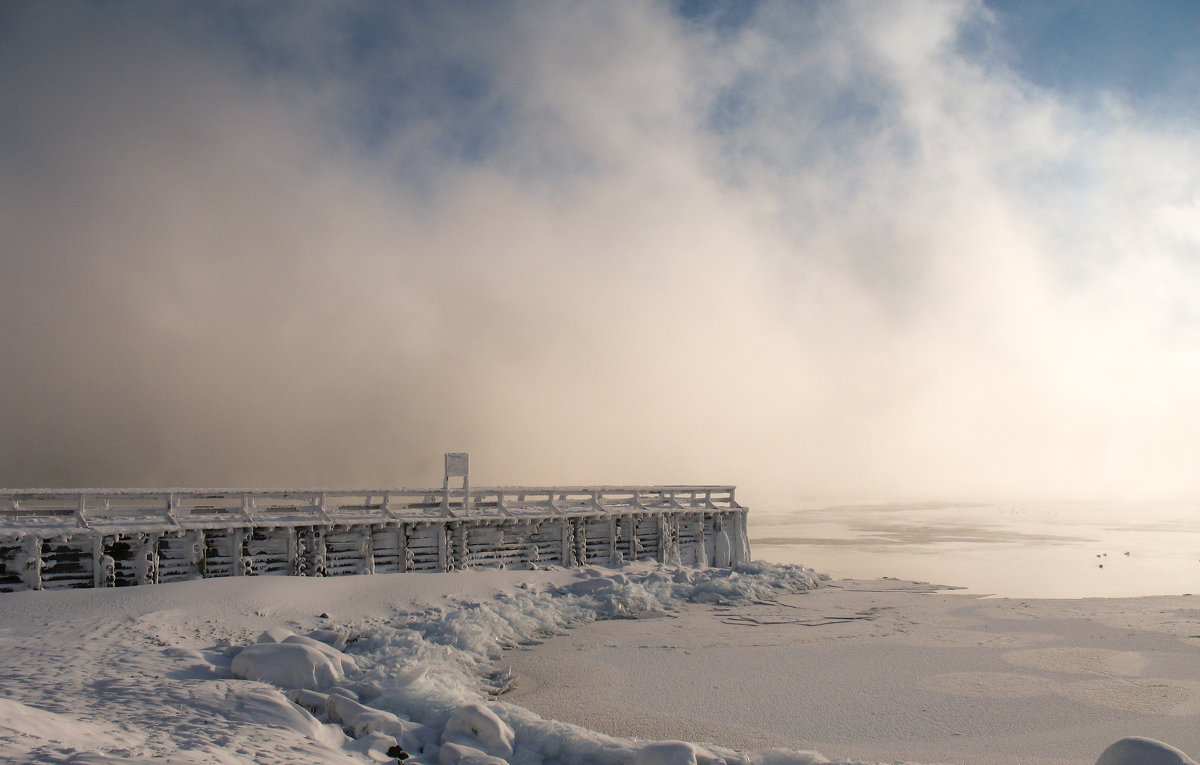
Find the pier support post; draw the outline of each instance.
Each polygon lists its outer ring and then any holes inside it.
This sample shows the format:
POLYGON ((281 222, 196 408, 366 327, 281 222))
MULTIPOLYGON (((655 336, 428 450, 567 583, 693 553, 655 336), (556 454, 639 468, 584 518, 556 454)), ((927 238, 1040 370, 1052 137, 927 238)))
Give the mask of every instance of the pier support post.
POLYGON ((751 561, 748 531, 748 510, 742 509, 736 513, 731 524, 735 530, 735 535, 733 547, 732 564, 745 563, 751 561))
POLYGON ((42 552, 42 541, 40 537, 29 535, 22 540, 22 553, 24 557, 21 573, 22 579, 27 587, 32 590, 42 590, 42 584, 41 572, 43 567, 42 552))
POLYGON ((411 526, 408 524, 402 524, 396 528, 399 571, 404 572, 409 571, 412 565, 412 557, 409 548, 409 538, 411 526))
POLYGON ((620 536, 619 529, 619 520, 615 517, 610 517, 608 523, 609 528, 608 553, 608 561, 609 565, 613 565, 623 561, 618 546, 618 540, 620 536))
POLYGON ((157 549, 159 537, 159 533, 146 533, 140 535, 138 540, 136 564, 137 579, 139 584, 154 584, 159 582, 159 561, 157 549))
POLYGON ((444 523, 440 523, 435 525, 437 529, 438 559, 439 570, 446 572, 451 571, 452 565, 449 547, 448 530, 448 525, 444 523))
POLYGON ((574 544, 573 525, 571 519, 565 517, 561 519, 561 556, 563 567, 572 567, 576 565, 574 554, 574 544))
POLYGON ((250 562, 245 555, 245 529, 238 527, 231 529, 229 536, 230 576, 242 576, 250 573, 250 562))

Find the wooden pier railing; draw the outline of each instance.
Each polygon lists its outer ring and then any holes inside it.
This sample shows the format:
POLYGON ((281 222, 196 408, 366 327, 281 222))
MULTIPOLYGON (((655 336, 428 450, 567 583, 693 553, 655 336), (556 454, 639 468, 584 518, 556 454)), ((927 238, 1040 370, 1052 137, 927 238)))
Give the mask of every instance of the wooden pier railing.
POLYGON ((749 558, 745 508, 737 503, 733 486, 469 487, 458 489, 320 489, 286 490, 238 489, 46 489, 0 490, 0 592, 47 588, 123 586, 211 577, 273 574, 311 576, 412 571, 445 571, 474 567, 537 567, 553 565, 617 564, 646 558, 689 565, 730 566, 749 558))

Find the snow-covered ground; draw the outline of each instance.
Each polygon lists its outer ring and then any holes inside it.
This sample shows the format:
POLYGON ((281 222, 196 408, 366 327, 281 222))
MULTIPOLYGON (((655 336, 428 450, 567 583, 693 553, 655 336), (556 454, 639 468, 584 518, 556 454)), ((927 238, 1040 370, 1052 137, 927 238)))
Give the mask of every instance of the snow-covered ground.
MULTIPOLYGON (((1178 718, 1176 730, 1198 729, 1200 676, 1158 675, 1149 669, 1200 665, 1200 613, 1187 598, 1144 599, 1139 607, 1104 610, 1105 637, 1137 633, 1138 650, 1109 650, 1039 639, 1045 617, 1088 622, 1087 601, 1022 603, 1001 615, 960 614, 906 585, 880 583, 884 592, 848 592, 846 586, 815 588, 819 577, 805 567, 756 564, 735 571, 638 565, 615 570, 592 568, 528 572, 484 571, 311 579, 281 577, 218 579, 131 588, 14 593, 0 596, 0 759, 11 762, 325 763, 395 761, 401 750, 417 763, 474 765, 576 763, 780 765, 829 762, 821 754, 781 743, 832 740, 818 714, 803 736, 795 713, 836 707, 840 689, 878 698, 892 719, 854 718, 861 710, 845 710, 844 726, 862 731, 861 752, 839 752, 840 762, 893 758, 919 730, 905 727, 904 677, 869 659, 871 635, 908 634, 910 647, 947 660, 923 693, 952 707, 977 697, 1015 699, 1063 723, 1064 695, 1029 678, 1064 672, 1092 673, 1094 692, 1115 699, 1108 707, 1142 703, 1121 735, 1154 735, 1153 720, 1178 718), (971 664, 973 641, 1026 656, 1008 675, 987 662, 971 664), (615 694, 612 687, 618 655, 625 655, 644 686, 615 694), (550 684, 559 699, 575 700, 559 722, 530 710, 553 708, 545 691, 550 684), (825 663, 824 674, 798 674, 802 654, 825 663), (944 634, 917 628, 932 622, 948 629, 944 634), (805 598, 818 598, 816 612, 803 611, 805 598)), ((963 762, 1058 762, 1049 741, 998 725, 999 735, 975 744, 963 762)), ((1128 742, 1105 763, 1146 762, 1175 755, 1152 743, 1128 742)), ((1111 739, 1100 740, 1080 762, 1093 762, 1111 739)), ((1187 750, 1195 744, 1182 733, 1171 741, 1187 750)), ((945 761, 931 745, 927 761, 945 761)))
POLYGON ((988 765, 1093 763, 1107 744, 1134 733, 1167 741, 1191 753, 1200 749, 1200 603, 1189 597, 1063 600, 983 598, 895 580, 838 580, 809 593, 717 607, 692 607, 686 617, 588 624, 533 651, 510 651, 505 658, 522 681, 506 699, 549 717, 590 725, 613 735, 717 741, 736 750, 779 747, 817 750, 830 757, 988 765))

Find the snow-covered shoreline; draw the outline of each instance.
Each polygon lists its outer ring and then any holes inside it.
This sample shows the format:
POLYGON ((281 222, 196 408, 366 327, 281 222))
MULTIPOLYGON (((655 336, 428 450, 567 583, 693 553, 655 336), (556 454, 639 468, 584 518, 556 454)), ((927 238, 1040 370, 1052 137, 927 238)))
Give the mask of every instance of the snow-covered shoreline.
MULTIPOLYGON (((314 762, 355 762, 383 757, 396 742, 337 713, 329 724, 328 693, 356 700, 378 712, 401 716, 415 761, 445 764, 473 754, 460 742, 457 756, 441 751, 460 711, 486 699, 490 667, 502 648, 536 641, 582 621, 672 611, 689 602, 721 602, 813 587, 819 578, 808 569, 754 564, 737 570, 672 568, 643 564, 615 570, 594 568, 529 572, 480 571, 445 574, 403 574, 332 579, 253 578, 107 590, 16 593, 0 599, 4 710, 0 715, 0 756, 15 762, 108 762, 110 758, 189 762, 293 762, 298 751, 314 762), (273 654, 260 641, 286 640, 297 632, 327 641, 324 653, 301 635, 273 654), (285 691, 322 716, 318 719, 289 701, 285 691), (83 737, 53 732, 87 730, 83 737), (332 656, 336 671, 319 661, 332 656), (237 679, 238 674, 275 682, 237 679)), ((510 761, 531 763, 555 761, 626 762, 642 747, 542 719, 510 705, 494 705, 521 734, 510 761)))
MULTIPOLYGON (((394 761, 400 746, 418 763, 511 763, 515 765, 560 763, 827 763, 817 752, 771 748, 737 751, 723 746, 719 736, 693 737, 709 745, 646 741, 594 732, 584 718, 578 726, 547 719, 519 704, 519 695, 490 697, 513 682, 502 651, 536 644, 573 626, 614 618, 638 627, 707 618, 713 607, 771 607, 816 587, 819 576, 805 567, 753 564, 734 571, 638 565, 614 569, 593 568, 529 572, 477 571, 446 574, 401 574, 309 580, 274 577, 199 581, 143 588, 10 594, 0 600, 0 758, 14 762, 97 763, 139 761, 193 763, 394 761), (635 618, 666 614, 681 618, 631 621, 635 618)), ((845 592, 822 588, 823 597, 848 596, 845 592)))

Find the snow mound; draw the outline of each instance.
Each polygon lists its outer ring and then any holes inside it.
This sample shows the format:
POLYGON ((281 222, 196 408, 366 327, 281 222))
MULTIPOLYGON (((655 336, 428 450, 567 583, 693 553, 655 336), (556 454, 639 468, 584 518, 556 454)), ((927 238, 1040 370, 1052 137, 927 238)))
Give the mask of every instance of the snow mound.
POLYGON ((231 668, 233 676, 237 678, 265 682, 287 689, 300 688, 320 690, 335 685, 344 679, 343 664, 323 651, 306 644, 291 642, 277 643, 260 643, 245 647, 234 657, 231 668))
POLYGON ((707 750, 695 744, 679 741, 659 741, 644 745, 637 752, 633 760, 633 765, 726 765, 726 761, 707 750))
POLYGON ((334 629, 325 628, 327 629, 319 629, 308 633, 307 637, 321 642, 327 644, 340 651, 346 650, 346 647, 358 637, 356 633, 348 630, 334 629))
POLYGON ((324 725, 311 714, 294 704, 283 694, 272 688, 252 687, 238 689, 236 705, 239 712, 260 726, 291 730, 301 734, 310 739, 331 744, 339 744, 344 739, 337 730, 324 725))
POLYGON ((306 636, 292 635, 282 640, 280 644, 293 644, 307 646, 324 654, 331 663, 338 665, 343 675, 353 672, 358 668, 354 659, 336 648, 324 642, 306 636))
POLYGON ((746 765, 828 765, 831 761, 818 753, 809 751, 797 751, 781 749, 768 749, 749 753, 745 757, 746 765))
POLYGON ((474 748, 482 749, 487 754, 506 759, 513 755, 515 734, 512 729, 490 709, 481 703, 474 703, 463 706, 447 721, 442 740, 472 746, 477 742, 482 745, 474 748))
POLYGON ((1096 765, 1197 765, 1194 761, 1181 751, 1167 744, 1153 739, 1140 737, 1128 737, 1119 740, 1107 748, 1098 759, 1096 765))
POLYGON ((438 765, 509 765, 507 761, 501 758, 489 755, 479 749, 465 745, 448 743, 441 747, 438 757, 438 765))
POLYGON ((409 752, 415 752, 423 748, 423 740, 430 737, 423 726, 402 720, 393 713, 367 706, 354 699, 335 693, 330 693, 325 700, 325 714, 330 722, 340 724, 348 734, 357 739, 370 734, 379 734, 389 736, 404 749, 409 752))
POLYGON ((256 642, 260 644, 267 643, 281 643, 287 638, 295 634, 292 630, 282 627, 272 627, 262 632, 258 637, 256 642))

